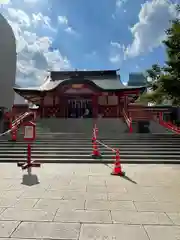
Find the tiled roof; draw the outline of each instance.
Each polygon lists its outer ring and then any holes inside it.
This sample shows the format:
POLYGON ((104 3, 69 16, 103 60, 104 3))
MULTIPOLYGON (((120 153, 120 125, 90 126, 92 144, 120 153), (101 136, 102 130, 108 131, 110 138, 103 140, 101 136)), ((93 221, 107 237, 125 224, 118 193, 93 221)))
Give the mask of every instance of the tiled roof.
MULTIPOLYGON (((123 84, 121 82, 118 78, 114 79, 113 78, 111 79, 83 79, 84 83, 86 81, 95 85, 100 89, 103 90, 120 90, 131 89, 144 88, 144 86, 126 86, 123 84)), ((68 82, 72 84, 78 81, 78 79, 70 79, 70 78, 62 80, 57 80, 53 81, 49 78, 44 84, 39 87, 29 88, 20 88, 14 87, 14 90, 21 91, 50 91, 62 84, 68 83, 68 82)))

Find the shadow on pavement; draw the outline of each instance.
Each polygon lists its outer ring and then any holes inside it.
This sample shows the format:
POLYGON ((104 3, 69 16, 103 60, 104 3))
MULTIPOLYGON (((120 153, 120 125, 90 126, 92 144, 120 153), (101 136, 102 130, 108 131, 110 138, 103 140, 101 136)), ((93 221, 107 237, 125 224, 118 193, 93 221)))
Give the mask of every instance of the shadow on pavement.
MULTIPOLYGON (((118 176, 134 184, 137 184, 137 182, 133 180, 129 177, 126 175, 122 176, 118 176)), ((111 169, 114 169, 110 166, 109 165, 109 164, 104 163, 104 165, 111 169)))
POLYGON ((134 184, 136 184, 138 183, 127 176, 125 175, 126 176, 122 176, 120 177, 134 184))

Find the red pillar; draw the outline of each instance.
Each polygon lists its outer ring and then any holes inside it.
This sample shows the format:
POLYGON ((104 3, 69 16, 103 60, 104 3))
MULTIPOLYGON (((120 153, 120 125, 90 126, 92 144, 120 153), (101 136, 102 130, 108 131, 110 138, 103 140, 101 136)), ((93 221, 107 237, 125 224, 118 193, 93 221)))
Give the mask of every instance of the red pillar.
POLYGON ((44 96, 42 96, 40 102, 40 110, 41 108, 40 113, 40 117, 43 118, 44 116, 44 96))
POLYGON ((124 108, 126 112, 127 109, 127 95, 124 95, 124 108))
POLYGON ((127 114, 128 118, 129 117, 128 104, 128 95, 125 94, 124 97, 124 109, 127 114))
POLYGON ((94 119, 96 119, 98 116, 98 95, 93 95, 92 100, 92 114, 94 119))
POLYGON ((56 96, 54 92, 53 95, 53 104, 52 111, 52 115, 54 118, 57 114, 55 113, 57 113, 56 102, 56 96))
POLYGON ((121 117, 121 98, 119 94, 117 94, 118 100, 118 106, 116 107, 118 107, 117 111, 118 111, 117 117, 121 117))
POLYGON ((56 96, 54 92, 53 97, 53 108, 55 108, 56 104, 56 96))
POLYGON ((62 110, 61 115, 63 118, 68 118, 68 98, 69 100, 68 96, 61 96, 60 103, 61 101, 60 106, 60 110, 61 112, 62 110))

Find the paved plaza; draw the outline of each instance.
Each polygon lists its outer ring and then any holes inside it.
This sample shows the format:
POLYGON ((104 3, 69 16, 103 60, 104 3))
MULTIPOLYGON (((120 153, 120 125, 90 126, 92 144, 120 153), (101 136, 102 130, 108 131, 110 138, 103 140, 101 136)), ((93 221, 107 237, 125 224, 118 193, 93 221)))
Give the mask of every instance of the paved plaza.
POLYGON ((33 169, 33 174, 37 175, 39 183, 37 185, 36 176, 32 176, 29 180, 27 175, 22 179, 23 174, 19 168, 14 164, 0 164, 0 240, 11 238, 13 240, 22 239, 37 239, 98 240, 165 240, 180 240, 180 166, 176 165, 124 165, 123 167, 127 174, 127 178, 114 177, 110 175, 112 166, 101 164, 45 164, 39 169, 33 169))

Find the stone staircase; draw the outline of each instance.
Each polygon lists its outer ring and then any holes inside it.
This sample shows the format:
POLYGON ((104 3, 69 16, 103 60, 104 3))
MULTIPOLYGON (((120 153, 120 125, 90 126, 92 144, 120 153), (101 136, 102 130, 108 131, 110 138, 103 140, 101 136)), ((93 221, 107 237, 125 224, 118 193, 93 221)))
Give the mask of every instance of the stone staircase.
MULTIPOLYGON (((37 120, 37 136, 36 140, 32 145, 32 159, 36 160, 43 163, 97 163, 101 162, 106 163, 111 163, 114 161, 112 157, 114 155, 112 151, 100 145, 99 146, 102 155, 102 159, 93 160, 91 156, 92 150, 92 145, 91 140, 93 123, 91 119, 69 119, 61 121, 61 119, 46 119, 46 120, 37 120)), ((119 120, 105 120, 101 119, 96 123, 99 127, 99 140, 111 147, 120 149, 120 153, 121 161, 125 163, 180 163, 180 136, 171 134, 160 133, 154 134, 134 134, 124 133, 127 128, 125 124, 119 120)), ((26 152, 27 144, 23 140, 22 134, 20 131, 17 142, 10 142, 4 137, 0 139, 0 162, 11 162, 26 161, 26 152)))

